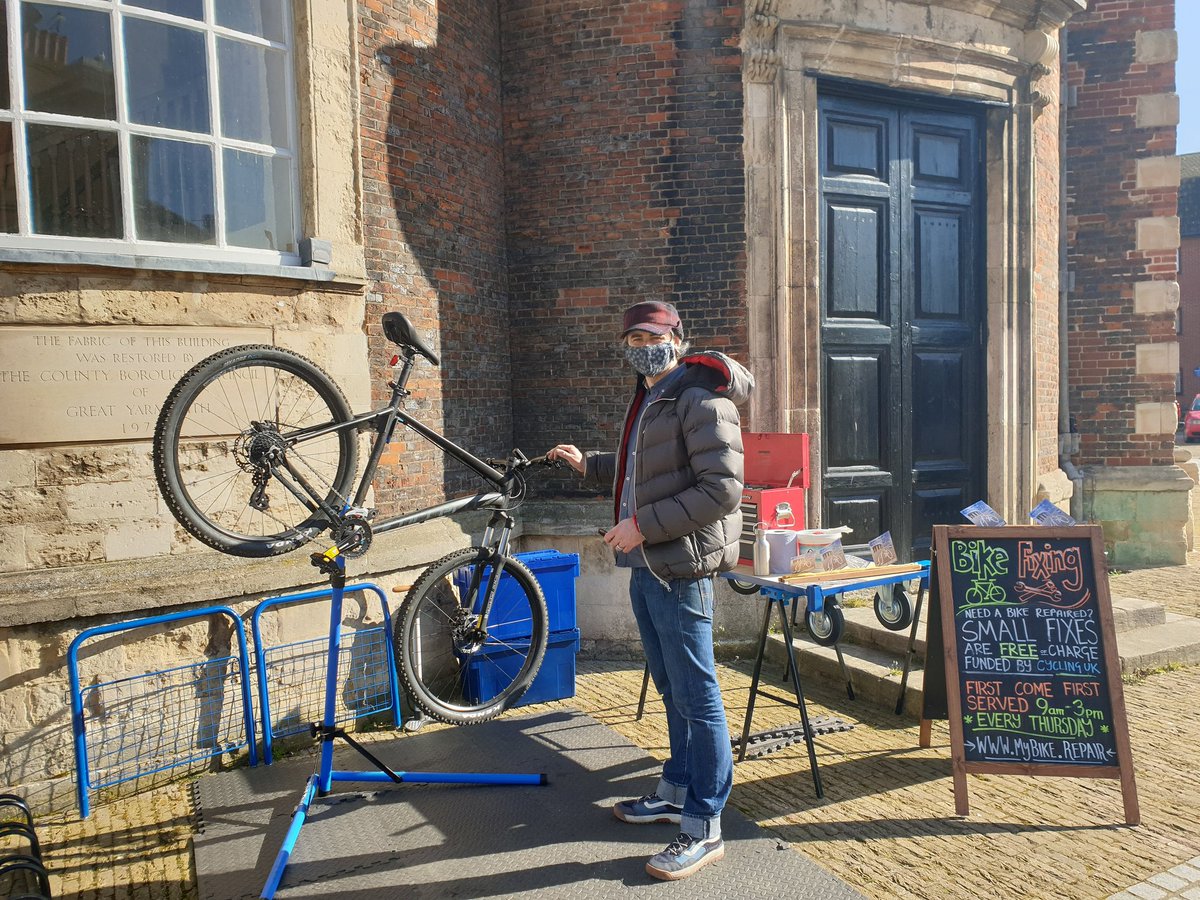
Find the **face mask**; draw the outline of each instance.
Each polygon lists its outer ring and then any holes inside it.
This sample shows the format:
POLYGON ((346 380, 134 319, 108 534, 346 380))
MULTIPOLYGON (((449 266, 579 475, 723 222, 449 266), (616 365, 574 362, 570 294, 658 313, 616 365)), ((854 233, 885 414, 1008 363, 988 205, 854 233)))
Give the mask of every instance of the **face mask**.
POLYGON ((676 349, 673 342, 668 342, 638 346, 624 346, 624 354, 627 362, 638 372, 644 376, 651 377, 657 376, 669 368, 675 359, 676 349))

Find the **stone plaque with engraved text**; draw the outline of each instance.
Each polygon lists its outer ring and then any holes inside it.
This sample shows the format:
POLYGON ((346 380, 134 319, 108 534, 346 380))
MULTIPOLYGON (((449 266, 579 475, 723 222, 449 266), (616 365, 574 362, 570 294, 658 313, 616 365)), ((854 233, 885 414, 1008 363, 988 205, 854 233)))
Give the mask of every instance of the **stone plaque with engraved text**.
POLYGON ((222 348, 251 343, 272 343, 270 328, 118 327, 110 326, 80 327, 0 326, 0 443, 5 445, 151 439, 161 404, 177 380, 196 363, 222 348))

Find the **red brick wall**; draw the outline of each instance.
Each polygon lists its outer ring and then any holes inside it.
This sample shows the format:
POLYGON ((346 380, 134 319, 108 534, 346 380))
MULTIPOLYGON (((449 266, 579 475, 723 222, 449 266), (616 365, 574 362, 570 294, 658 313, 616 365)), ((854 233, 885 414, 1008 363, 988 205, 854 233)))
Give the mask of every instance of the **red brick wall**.
MULTIPOLYGON (((479 455, 499 454, 512 443, 507 297, 505 284, 503 168, 499 29, 496 3, 483 0, 365 0, 359 3, 359 31, 365 244, 370 285, 366 313, 376 403, 386 400, 384 369, 392 350, 378 328, 383 311, 402 310, 434 344, 443 359, 439 370, 420 360, 410 387, 415 393, 409 404, 419 418, 479 455)), ((457 465, 443 471, 443 455, 410 432, 391 445, 375 487, 380 511, 428 505, 479 483, 457 465)))
POLYGON ((664 299, 678 304, 693 345, 745 354, 747 340, 744 295, 744 186, 739 33, 742 3, 731 0, 607 0, 507 0, 501 4, 503 56, 509 272, 512 312, 514 430, 518 444, 538 453, 560 439, 605 449, 615 443, 631 380, 615 346, 621 309, 644 299, 664 299))
POLYGON ((1176 215, 1177 189, 1136 190, 1136 159, 1175 153, 1175 127, 1136 128, 1136 98, 1174 91, 1174 64, 1145 65, 1134 62, 1136 33, 1174 28, 1174 0, 1093 0, 1087 12, 1072 19, 1068 26, 1068 84, 1076 90, 1077 104, 1066 110, 1066 159, 1069 265, 1074 277, 1069 309, 1070 405, 1081 434, 1080 463, 1087 465, 1168 465, 1173 461, 1170 435, 1134 434, 1136 403, 1170 403, 1174 397, 1174 375, 1136 375, 1136 345, 1177 340, 1171 314, 1145 316, 1134 313, 1134 283, 1141 280, 1176 279, 1176 251, 1142 252, 1136 251, 1136 223, 1139 218, 1176 215))
MULTIPOLYGON (((745 354, 744 263, 744 185, 739 31, 742 4, 736 0, 595 3, 590 0, 505 0, 498 5, 477 0, 362 0, 359 5, 365 241, 370 285, 366 317, 377 384, 390 351, 377 326, 383 311, 400 308, 436 343, 444 362, 439 372, 421 362, 412 385, 420 417, 479 454, 499 453, 516 443, 532 455, 565 438, 590 447, 613 444, 630 380, 614 346, 620 310, 639 299, 665 299, 678 303, 694 345, 745 354)), ((385 513, 431 503, 478 483, 458 467, 443 471, 441 453, 404 435, 390 447, 376 484, 377 504, 385 513)))

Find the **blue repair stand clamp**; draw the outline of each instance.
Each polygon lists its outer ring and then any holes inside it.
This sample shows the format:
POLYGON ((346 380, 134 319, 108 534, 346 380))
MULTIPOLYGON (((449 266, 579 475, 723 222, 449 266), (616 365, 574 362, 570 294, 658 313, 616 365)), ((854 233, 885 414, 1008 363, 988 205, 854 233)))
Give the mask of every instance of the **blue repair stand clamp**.
POLYGON ((311 726, 313 735, 321 739, 320 770, 308 778, 302 797, 293 813, 290 825, 260 896, 264 900, 272 900, 281 880, 313 799, 328 795, 333 782, 482 784, 489 785, 543 785, 549 782, 545 774, 426 773, 418 772, 396 772, 347 735, 336 723, 337 674, 341 637, 342 608, 345 583, 345 557, 336 545, 325 552, 311 554, 311 563, 330 578, 331 605, 326 686, 323 721, 311 726), (377 771, 342 771, 333 769, 333 741, 339 737, 375 766, 377 771))

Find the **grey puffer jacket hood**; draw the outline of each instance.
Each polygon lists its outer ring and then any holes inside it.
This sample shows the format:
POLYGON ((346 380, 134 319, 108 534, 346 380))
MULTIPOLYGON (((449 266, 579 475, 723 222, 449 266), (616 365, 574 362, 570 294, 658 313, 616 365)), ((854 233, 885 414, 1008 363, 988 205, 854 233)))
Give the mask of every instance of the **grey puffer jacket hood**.
POLYGON ((627 441, 637 441, 633 487, 636 523, 646 540, 642 548, 649 568, 661 579, 702 577, 731 569, 736 564, 741 533, 741 502, 744 476, 743 453, 738 406, 747 401, 755 383, 751 373, 733 359, 717 351, 686 355, 680 362, 686 368, 664 395, 645 405, 646 387, 640 376, 626 416, 621 444, 615 452, 590 452, 585 455, 585 481, 597 486, 611 485, 618 504, 627 441))

